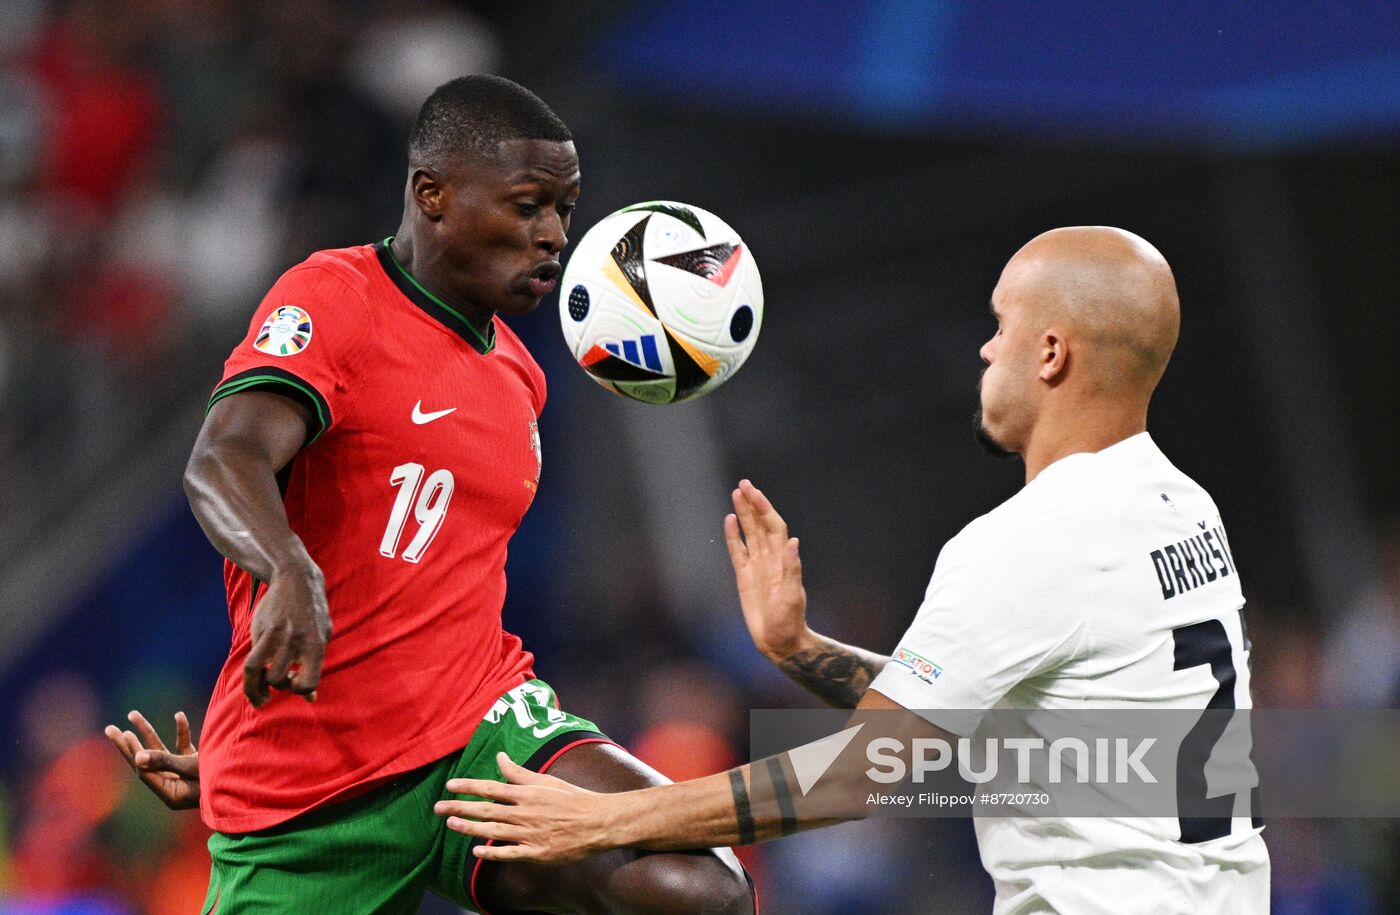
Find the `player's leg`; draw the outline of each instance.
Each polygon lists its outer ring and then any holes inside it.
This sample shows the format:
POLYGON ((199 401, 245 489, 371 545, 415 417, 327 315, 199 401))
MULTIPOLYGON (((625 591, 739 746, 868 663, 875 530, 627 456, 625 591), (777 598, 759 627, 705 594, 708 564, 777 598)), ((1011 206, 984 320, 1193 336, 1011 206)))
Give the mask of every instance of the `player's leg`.
MULTIPOLYGON (((755 913, 754 892, 745 872, 730 850, 720 849, 678 853, 651 853, 628 849, 622 849, 563 865, 506 864, 468 859, 466 879, 480 910, 493 915, 509 915, 541 909, 568 907, 586 915, 605 912, 614 915, 691 915, 695 913, 755 913)), ((577 745, 537 768, 591 791, 610 792, 631 790, 667 783, 665 778, 614 744, 596 742, 577 745)))
MULTIPOLYGON (((483 863, 471 854, 472 839, 447 829, 443 818, 437 818, 441 825, 432 890, 490 915, 511 915, 542 910, 618 915, 753 912, 753 893, 747 877, 730 850, 658 854, 621 850, 565 865, 483 863)), ((533 680, 507 691, 490 709, 453 766, 449 776, 501 780, 497 751, 533 771, 547 772, 591 790, 615 792, 664 784, 666 779, 609 741, 592 722, 561 709, 552 688, 541 680, 533 680)), ((445 790, 446 777, 440 783, 442 799, 456 797, 445 790)))
POLYGON ((202 912, 220 915, 277 915, 288 912, 374 912, 378 915, 411 915, 416 912, 431 878, 431 855, 437 835, 423 813, 435 800, 454 760, 449 759, 415 770, 348 802, 319 808, 272 829, 235 835, 216 833, 208 842, 212 860, 209 890, 202 912))

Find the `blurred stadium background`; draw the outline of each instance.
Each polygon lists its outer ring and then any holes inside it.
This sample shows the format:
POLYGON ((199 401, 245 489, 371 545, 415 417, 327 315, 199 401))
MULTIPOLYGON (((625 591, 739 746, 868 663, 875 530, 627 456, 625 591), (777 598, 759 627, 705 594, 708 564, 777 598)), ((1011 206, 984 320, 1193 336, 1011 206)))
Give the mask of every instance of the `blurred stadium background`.
MULTIPOLYGON (((370 2, 347 0, 1 0, 0 10, 0 708, 0 912, 196 912, 209 866, 197 816, 169 814, 136 783, 99 731, 137 706, 165 727, 178 707, 198 722, 229 636, 218 560, 185 507, 178 476, 221 363, 269 282, 314 249, 379 240, 398 224, 407 124, 433 85, 466 71, 500 72, 533 87, 575 130, 586 183, 574 234, 623 204, 663 196, 714 209, 746 236, 764 272, 769 315, 754 359, 723 391, 694 404, 658 409, 607 397, 568 362, 553 300, 515 324, 549 374, 545 486, 513 545, 506 626, 522 635, 565 702, 676 779, 723 769, 746 755, 748 708, 809 704, 748 645, 719 535, 728 489, 741 474, 763 485, 802 537, 816 627, 888 651, 917 606, 941 542, 1019 486, 1019 470, 984 457, 969 435, 980 344, 994 327, 984 305, 1002 263, 1027 238, 1056 224, 1115 223, 1145 235, 1174 263, 1184 302, 1183 340, 1154 407, 1151 430, 1166 452, 1222 504, 1246 583, 1258 706, 1389 706, 1400 700, 1400 382, 1400 7, 1388 2, 1124 2, 1111 5, 912 0, 370 2)), ((990 894, 966 821, 855 824, 750 850, 768 913, 987 912, 990 894)), ((1270 821, 1278 913, 1393 912, 1400 885, 1395 822, 1270 821)))

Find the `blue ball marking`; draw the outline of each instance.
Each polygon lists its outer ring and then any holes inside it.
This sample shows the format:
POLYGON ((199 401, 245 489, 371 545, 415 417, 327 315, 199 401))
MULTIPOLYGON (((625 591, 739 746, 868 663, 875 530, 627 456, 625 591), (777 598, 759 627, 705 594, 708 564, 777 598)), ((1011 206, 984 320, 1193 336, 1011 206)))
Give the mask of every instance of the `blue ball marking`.
POLYGON ((568 311, 571 318, 575 321, 583 321, 588 313, 590 305, 590 296, 584 285, 578 284, 571 290, 568 300, 568 311))
POLYGON ((750 305, 742 305, 732 315, 729 329, 731 338, 736 342, 741 342, 746 339, 752 330, 754 321, 754 314, 750 305))

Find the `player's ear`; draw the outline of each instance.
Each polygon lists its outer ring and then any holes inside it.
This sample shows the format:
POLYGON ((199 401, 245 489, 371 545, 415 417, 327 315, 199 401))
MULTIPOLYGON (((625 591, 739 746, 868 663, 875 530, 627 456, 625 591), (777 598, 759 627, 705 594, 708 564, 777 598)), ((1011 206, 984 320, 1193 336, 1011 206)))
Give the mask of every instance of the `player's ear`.
POLYGON ((446 205, 447 188, 444 176, 431 166, 425 165, 413 166, 409 179, 409 192, 420 211, 431 221, 437 221, 442 218, 446 205))
POLYGON ((1068 357, 1068 342, 1065 336, 1054 328, 1049 328, 1044 334, 1039 355, 1039 379, 1052 384, 1059 380, 1065 369, 1068 357))

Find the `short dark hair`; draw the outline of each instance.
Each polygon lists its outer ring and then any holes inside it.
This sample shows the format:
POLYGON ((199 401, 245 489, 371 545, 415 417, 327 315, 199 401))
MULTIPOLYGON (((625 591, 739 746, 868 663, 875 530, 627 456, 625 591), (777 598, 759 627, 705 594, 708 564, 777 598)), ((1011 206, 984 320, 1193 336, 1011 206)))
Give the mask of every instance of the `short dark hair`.
POLYGON ((490 75, 470 75, 454 79, 436 88, 422 106, 409 136, 408 153, 411 162, 423 162, 449 155, 493 156, 501 142, 524 139, 564 142, 573 140, 571 132, 546 103, 528 89, 510 80, 490 75))

